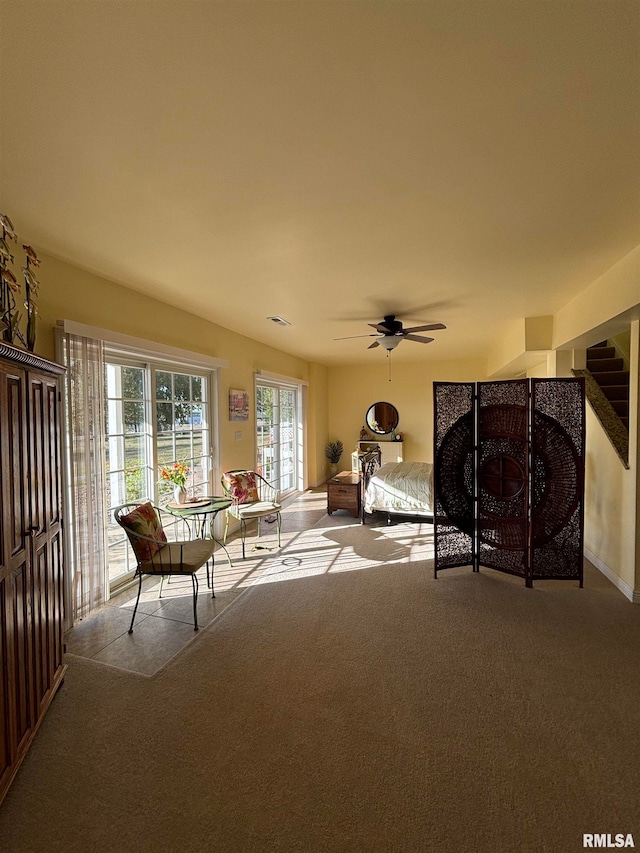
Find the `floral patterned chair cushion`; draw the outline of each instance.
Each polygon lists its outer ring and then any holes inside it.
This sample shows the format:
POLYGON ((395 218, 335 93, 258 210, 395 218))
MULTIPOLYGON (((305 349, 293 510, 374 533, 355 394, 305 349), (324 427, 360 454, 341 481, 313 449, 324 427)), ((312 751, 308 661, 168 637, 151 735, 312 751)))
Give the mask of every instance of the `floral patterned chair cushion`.
POLYGON ((167 539, 157 514, 151 503, 147 502, 137 507, 131 512, 121 517, 120 522, 125 529, 132 534, 130 540, 137 559, 141 562, 149 561, 166 543, 167 539), (150 537, 148 539, 138 537, 150 537))
POLYGON ((233 498, 235 504, 243 504, 256 502, 260 500, 257 484, 255 472, 251 471, 236 471, 223 475, 227 482, 225 487, 233 498))

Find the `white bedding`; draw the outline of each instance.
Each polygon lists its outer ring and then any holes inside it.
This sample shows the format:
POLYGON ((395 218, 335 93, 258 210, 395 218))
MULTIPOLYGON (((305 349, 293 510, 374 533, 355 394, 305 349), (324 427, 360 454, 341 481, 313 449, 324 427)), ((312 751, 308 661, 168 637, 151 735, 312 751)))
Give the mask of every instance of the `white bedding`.
POLYGON ((373 474, 366 489, 364 509, 368 513, 379 511, 416 515, 432 515, 433 511, 432 485, 433 477, 433 467, 432 463, 414 462, 400 462, 398 463, 385 463, 373 474))

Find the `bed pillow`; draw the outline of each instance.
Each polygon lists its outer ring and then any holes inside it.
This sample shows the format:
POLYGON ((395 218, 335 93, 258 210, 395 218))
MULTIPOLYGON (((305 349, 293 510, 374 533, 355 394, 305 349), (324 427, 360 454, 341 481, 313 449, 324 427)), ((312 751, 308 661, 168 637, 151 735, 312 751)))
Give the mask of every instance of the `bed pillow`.
POLYGON ((149 561, 163 546, 167 541, 166 536, 156 512, 151 503, 147 502, 137 507, 131 512, 121 517, 120 522, 124 528, 135 535, 130 539, 135 555, 139 562, 149 561), (155 541, 140 539, 138 535, 149 537, 155 541))

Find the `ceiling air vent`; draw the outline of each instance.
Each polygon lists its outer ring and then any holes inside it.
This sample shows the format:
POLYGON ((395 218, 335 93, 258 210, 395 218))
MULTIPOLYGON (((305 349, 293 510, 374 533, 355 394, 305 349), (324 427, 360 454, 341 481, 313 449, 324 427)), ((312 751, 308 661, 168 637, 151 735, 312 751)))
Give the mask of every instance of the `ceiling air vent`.
POLYGON ((291 324, 290 322, 279 316, 271 316, 266 319, 270 320, 276 324, 283 326, 290 326, 291 324))

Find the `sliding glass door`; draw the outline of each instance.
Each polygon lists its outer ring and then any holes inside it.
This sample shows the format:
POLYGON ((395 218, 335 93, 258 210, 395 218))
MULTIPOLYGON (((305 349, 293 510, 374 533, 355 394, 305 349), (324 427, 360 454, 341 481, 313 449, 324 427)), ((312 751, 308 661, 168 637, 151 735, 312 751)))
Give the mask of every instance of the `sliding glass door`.
POLYGON ((267 481, 276 486, 282 494, 297 488, 299 453, 298 454, 299 411, 298 388, 273 382, 264 382, 256 385, 257 455, 257 469, 267 481))
POLYGON ((113 520, 113 510, 121 504, 147 499, 160 506, 171 500, 172 485, 160 479, 160 468, 179 460, 190 468, 187 486, 191 495, 211 494, 212 476, 210 413, 210 375, 167 369, 163 365, 137 364, 133 361, 111 358, 105 358, 105 437, 106 457, 108 556, 109 583, 112 589, 129 580, 135 569, 135 561, 123 531, 113 520))

